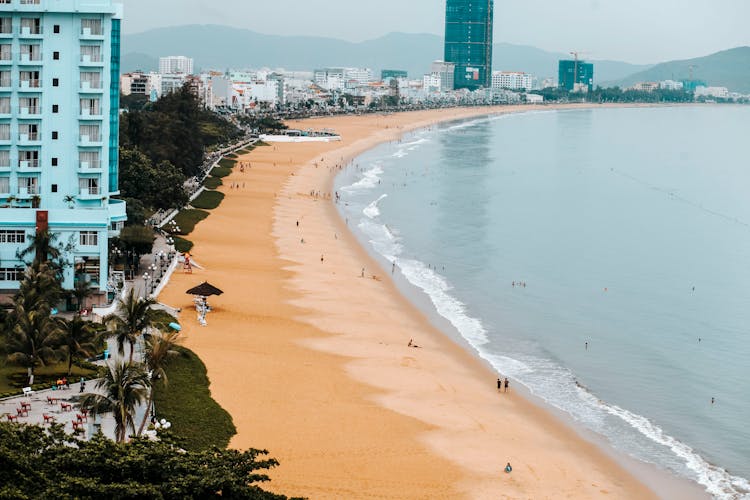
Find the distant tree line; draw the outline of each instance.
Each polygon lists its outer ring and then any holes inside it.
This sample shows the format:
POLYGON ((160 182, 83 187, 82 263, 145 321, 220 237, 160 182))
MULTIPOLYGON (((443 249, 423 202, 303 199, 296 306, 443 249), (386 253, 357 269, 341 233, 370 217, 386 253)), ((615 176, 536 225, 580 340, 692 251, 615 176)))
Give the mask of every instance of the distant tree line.
POLYGON ((679 90, 656 89, 652 91, 642 91, 617 87, 596 87, 592 92, 586 93, 571 92, 557 87, 551 87, 530 92, 544 97, 545 102, 581 102, 604 103, 685 103, 694 101, 694 95, 691 91, 679 90))

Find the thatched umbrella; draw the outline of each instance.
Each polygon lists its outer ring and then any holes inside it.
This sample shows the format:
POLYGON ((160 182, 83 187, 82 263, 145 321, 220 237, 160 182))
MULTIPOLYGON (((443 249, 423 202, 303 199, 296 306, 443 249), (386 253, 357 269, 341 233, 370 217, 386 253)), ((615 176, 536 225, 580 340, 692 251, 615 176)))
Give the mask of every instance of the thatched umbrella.
POLYGON ((203 283, 186 291, 187 294, 207 297, 213 295, 219 295, 223 294, 223 291, 210 284, 207 282, 203 282, 203 283))

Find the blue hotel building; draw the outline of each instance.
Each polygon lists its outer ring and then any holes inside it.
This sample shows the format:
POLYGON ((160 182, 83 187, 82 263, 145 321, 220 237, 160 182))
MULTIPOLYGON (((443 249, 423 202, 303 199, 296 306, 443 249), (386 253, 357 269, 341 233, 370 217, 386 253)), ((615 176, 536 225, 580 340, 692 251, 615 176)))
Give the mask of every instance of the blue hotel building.
POLYGON ((48 227, 57 236, 56 242, 66 249, 64 257, 69 264, 65 270, 63 287, 71 290, 77 280, 86 280, 97 293, 92 302, 102 302, 106 295, 108 279, 108 239, 118 234, 126 219, 125 202, 113 199, 118 193, 119 70, 122 6, 109 0, 0 0, 0 292, 11 293, 18 289, 26 265, 17 258, 17 251, 27 247, 36 229, 48 227))

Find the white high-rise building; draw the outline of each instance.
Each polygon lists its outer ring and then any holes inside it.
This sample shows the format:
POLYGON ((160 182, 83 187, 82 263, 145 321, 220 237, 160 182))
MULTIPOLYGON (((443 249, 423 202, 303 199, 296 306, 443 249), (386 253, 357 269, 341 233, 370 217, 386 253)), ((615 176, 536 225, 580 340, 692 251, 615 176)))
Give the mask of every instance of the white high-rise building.
POLYGON ((25 265, 15 252, 27 248, 38 231, 48 230, 64 248, 61 257, 64 261, 63 287, 69 291, 78 283, 86 282, 95 292, 93 303, 104 302, 108 288, 108 238, 118 235, 126 219, 125 202, 113 198, 118 194, 118 154, 120 47, 122 6, 109 0, 3 0, 0 4, 0 291, 9 292, 18 289, 25 265))
POLYGON ((168 56, 159 58, 159 73, 163 75, 166 74, 178 74, 189 75, 193 74, 194 66, 194 59, 183 56, 168 56))

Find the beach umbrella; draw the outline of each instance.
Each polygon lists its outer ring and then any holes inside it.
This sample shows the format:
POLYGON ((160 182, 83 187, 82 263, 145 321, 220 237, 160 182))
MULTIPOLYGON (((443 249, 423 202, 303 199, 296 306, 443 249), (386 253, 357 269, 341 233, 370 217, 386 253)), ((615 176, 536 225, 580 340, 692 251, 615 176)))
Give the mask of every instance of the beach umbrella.
POLYGON ((203 283, 186 291, 187 294, 194 295, 204 296, 205 297, 213 295, 219 295, 223 294, 223 291, 215 287, 207 282, 203 282, 203 283))

